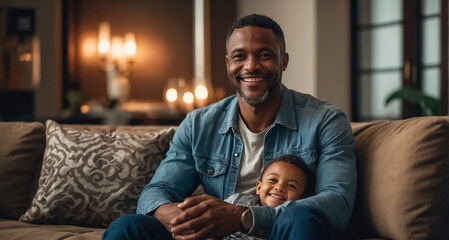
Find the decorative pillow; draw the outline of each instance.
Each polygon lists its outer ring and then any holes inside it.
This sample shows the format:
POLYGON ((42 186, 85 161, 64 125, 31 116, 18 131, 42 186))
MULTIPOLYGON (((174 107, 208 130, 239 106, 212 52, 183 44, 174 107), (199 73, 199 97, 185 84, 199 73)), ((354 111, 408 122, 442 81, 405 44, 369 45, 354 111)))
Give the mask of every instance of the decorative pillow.
POLYGON ((45 128, 43 124, 39 122, 25 123, 27 122, 0 122, 0 131, 1 135, 0 140, 0 218, 4 218, 17 220, 29 207, 32 199, 37 189, 37 181, 40 172, 45 145, 45 128))
POLYGON ((102 227, 106 227, 119 216, 130 213, 135 213, 140 192, 150 180, 159 164, 164 157, 175 131, 175 127, 159 126, 105 126, 61 125, 49 119, 46 123, 46 137, 47 145, 45 150, 38 190, 32 202, 31 208, 19 219, 24 222, 60 224, 71 224, 102 227))
POLYGON ((358 186, 352 221, 356 230, 362 235, 357 238, 378 237, 392 239, 447 239, 449 232, 448 226, 449 218, 449 117, 421 117, 402 120, 352 124, 355 141, 355 152, 357 160, 358 178, 358 186))

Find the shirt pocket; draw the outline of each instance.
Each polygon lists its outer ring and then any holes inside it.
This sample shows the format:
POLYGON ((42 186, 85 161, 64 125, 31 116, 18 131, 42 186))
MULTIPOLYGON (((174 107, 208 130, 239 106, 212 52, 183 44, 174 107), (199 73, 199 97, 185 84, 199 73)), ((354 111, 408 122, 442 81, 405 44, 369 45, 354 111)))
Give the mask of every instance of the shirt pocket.
POLYGON ((215 197, 222 198, 223 193, 224 189, 225 179, 225 174, 230 164, 222 159, 214 158, 202 155, 198 155, 194 156, 195 160, 195 164, 196 169, 200 176, 203 187, 206 193, 215 197))

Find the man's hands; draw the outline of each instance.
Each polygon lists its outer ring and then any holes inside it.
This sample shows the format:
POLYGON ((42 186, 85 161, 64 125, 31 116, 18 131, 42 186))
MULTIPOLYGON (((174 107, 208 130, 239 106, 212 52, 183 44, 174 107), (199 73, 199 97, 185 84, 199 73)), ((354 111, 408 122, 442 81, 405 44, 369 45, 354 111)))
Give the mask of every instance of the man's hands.
POLYGON ((158 207, 155 212, 153 216, 159 220, 166 228, 169 232, 172 226, 170 222, 177 216, 181 213, 181 210, 177 207, 178 203, 168 203, 170 204, 165 204, 158 207))
POLYGON ((174 239, 209 239, 222 237, 241 230, 241 223, 240 219, 241 215, 247 208, 245 207, 233 205, 221 200, 208 195, 201 195, 199 196, 186 198, 183 203, 175 204, 166 204, 159 207, 153 215, 161 221, 172 234, 174 239), (167 223, 168 218, 172 220, 167 223), (177 210, 173 208, 175 206, 177 210))

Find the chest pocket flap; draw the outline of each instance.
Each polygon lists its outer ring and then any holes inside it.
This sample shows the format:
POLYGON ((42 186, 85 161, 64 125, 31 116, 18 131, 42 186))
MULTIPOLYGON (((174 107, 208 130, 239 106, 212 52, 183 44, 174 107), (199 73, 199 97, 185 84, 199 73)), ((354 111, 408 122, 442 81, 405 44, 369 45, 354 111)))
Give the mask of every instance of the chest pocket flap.
POLYGON ((220 159, 216 159, 210 158, 203 156, 193 156, 196 160, 196 168, 199 173, 205 176, 214 177, 224 174, 229 164, 226 162, 220 159))

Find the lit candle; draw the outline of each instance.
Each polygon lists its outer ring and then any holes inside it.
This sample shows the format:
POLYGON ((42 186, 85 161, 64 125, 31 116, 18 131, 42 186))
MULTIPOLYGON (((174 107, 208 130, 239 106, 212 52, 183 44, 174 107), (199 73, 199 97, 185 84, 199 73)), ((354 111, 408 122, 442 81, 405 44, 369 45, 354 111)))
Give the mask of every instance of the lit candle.
POLYGON ((166 100, 169 102, 175 102, 177 99, 177 90, 174 88, 169 88, 166 92, 166 100))
POLYGON ((127 56, 130 62, 131 61, 134 56, 136 52, 136 48, 135 37, 133 33, 126 33, 125 36, 125 42, 124 49, 127 56))
POLYGON ((101 22, 99 26, 98 48, 101 58, 102 57, 106 57, 106 55, 110 47, 110 27, 109 22, 101 22))
POLYGON ((111 52, 112 58, 115 64, 117 64, 118 68, 122 70, 123 69, 125 68, 126 63, 124 57, 124 47, 122 43, 122 38, 120 37, 114 36, 113 38, 112 36, 112 41, 111 52))
POLYGON ((195 89, 195 102, 198 108, 199 107, 203 107, 207 105, 208 91, 205 85, 199 83, 195 89))
POLYGON ((183 96, 184 105, 184 109, 186 113, 187 113, 194 110, 194 96, 192 92, 185 92, 183 96))

